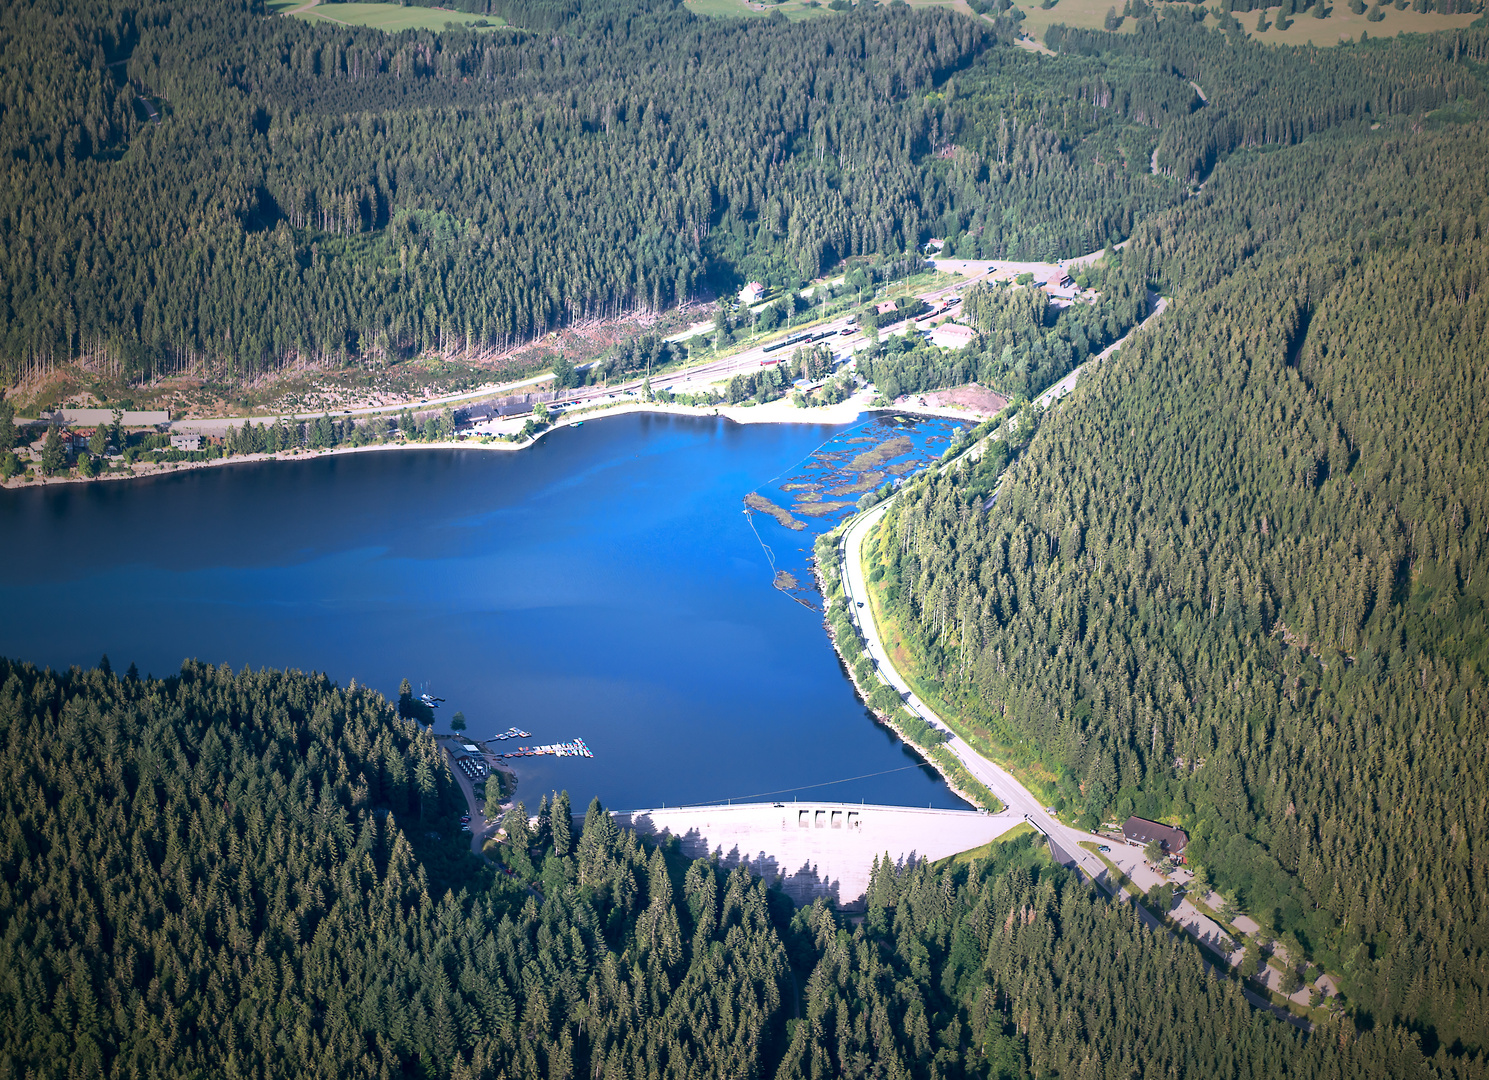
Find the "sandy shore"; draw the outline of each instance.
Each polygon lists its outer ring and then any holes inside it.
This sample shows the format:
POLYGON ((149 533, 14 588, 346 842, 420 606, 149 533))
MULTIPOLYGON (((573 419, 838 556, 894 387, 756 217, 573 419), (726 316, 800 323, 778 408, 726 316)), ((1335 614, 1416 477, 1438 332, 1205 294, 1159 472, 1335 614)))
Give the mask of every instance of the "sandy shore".
POLYGON ((207 461, 137 465, 130 472, 111 472, 87 479, 73 475, 25 481, 20 475, 0 486, 15 488, 145 479, 196 469, 221 467, 240 463, 272 461, 298 461, 333 455, 442 449, 508 452, 524 450, 554 431, 614 416, 643 412, 670 415, 724 418, 739 424, 775 423, 780 424, 847 425, 871 413, 893 413, 962 419, 974 424, 986 418, 980 414, 959 408, 938 408, 907 403, 891 406, 872 406, 873 395, 863 391, 836 405, 798 408, 786 397, 763 405, 702 407, 673 404, 630 402, 598 407, 562 415, 552 425, 524 443, 502 441, 480 442, 472 439, 437 442, 400 442, 318 450, 299 449, 283 453, 238 455, 207 461))

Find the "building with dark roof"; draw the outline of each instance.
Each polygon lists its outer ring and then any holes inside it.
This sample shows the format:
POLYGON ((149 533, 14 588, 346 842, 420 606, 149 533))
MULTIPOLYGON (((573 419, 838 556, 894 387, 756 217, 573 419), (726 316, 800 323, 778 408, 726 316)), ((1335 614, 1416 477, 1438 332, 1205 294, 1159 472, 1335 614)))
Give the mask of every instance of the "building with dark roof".
POLYGON ((1123 835, 1129 841, 1139 843, 1145 846, 1151 842, 1157 841, 1164 852, 1177 861, 1183 861, 1183 852, 1188 840, 1187 834, 1183 830, 1134 816, 1127 819, 1122 828, 1123 835))

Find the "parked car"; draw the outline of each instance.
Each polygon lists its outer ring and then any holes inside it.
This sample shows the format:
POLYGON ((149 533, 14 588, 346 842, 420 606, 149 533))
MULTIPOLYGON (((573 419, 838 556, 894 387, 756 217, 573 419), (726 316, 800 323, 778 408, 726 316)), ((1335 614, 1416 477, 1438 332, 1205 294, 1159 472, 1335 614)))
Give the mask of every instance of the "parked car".
POLYGON ((1106 845, 1099 845, 1097 851, 1104 853, 1109 853, 1112 849, 1106 845))

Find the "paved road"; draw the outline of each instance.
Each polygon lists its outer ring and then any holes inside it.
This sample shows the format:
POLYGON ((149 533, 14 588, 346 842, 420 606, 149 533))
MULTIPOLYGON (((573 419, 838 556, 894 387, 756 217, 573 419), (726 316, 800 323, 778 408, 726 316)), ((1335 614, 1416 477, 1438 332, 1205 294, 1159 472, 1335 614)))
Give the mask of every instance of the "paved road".
MULTIPOLYGON (((1083 373, 1089 368, 1099 364, 1119 349, 1131 338, 1133 330, 1127 334, 1097 355, 1076 368, 1036 398, 1035 404, 1044 407, 1066 395, 1072 390, 1083 373)), ((1134 330, 1141 330, 1147 327, 1163 313, 1168 304, 1168 300, 1150 292, 1149 297, 1150 313, 1134 330)))
POLYGON ((891 504, 887 502, 856 519, 845 535, 841 551, 845 589, 853 617, 862 634, 868 655, 876 662, 880 678, 900 692, 907 708, 949 737, 946 744, 974 776, 987 787, 1007 806, 1056 843, 1087 878, 1100 882, 1111 891, 1115 885, 1107 882, 1108 870, 1095 855, 1079 847, 1082 841, 1105 842, 1101 838, 1065 825, 1047 811, 1038 799, 1005 770, 980 754, 953 731, 947 723, 914 694, 908 682, 893 664, 870 613, 861 549, 864 540, 891 504))
POLYGON ((449 742, 441 738, 441 748, 447 758, 450 770, 465 797, 471 819, 471 851, 478 856, 483 856, 482 850, 489 831, 494 830, 499 823, 499 819, 487 820, 482 813, 478 811, 473 782, 455 763, 455 755, 449 742))
MULTIPOLYGON (((845 590, 853 618, 866 644, 866 652, 876 663, 879 676, 900 693, 907 707, 950 737, 946 743, 971 773, 1005 803, 1006 808, 1021 816, 1049 839, 1053 858, 1099 884, 1111 896, 1120 888, 1098 856, 1079 845, 1086 841, 1112 847, 1112 858, 1142 888, 1160 879, 1154 871, 1134 872, 1122 863, 1131 859, 1128 850, 1106 838, 1065 825, 1046 811, 1037 798, 1005 770, 973 749, 913 692, 907 681, 892 663, 871 614, 861 552, 864 541, 890 506, 888 501, 858 518, 845 534, 839 552, 845 590)), ((1172 913, 1191 936, 1217 944, 1222 955, 1229 938, 1216 924, 1202 915, 1187 899, 1172 913)), ((1244 987, 1243 992, 1251 1003, 1294 1025, 1311 1031, 1312 1025, 1244 987)), ((1152 929, 1161 931, 1164 927, 1142 904, 1135 907, 1142 921, 1152 929)), ((1273 970, 1266 981, 1275 990, 1279 976, 1273 970)), ((1234 951, 1232 963, 1240 962, 1241 950, 1234 951)), ((1300 991, 1295 1000, 1305 1000, 1307 991, 1300 991)))
MULTIPOLYGON (((376 415, 393 416, 406 408, 419 412, 427 411, 474 400, 507 395, 539 383, 551 380, 551 374, 544 373, 532 377, 507 383, 489 385, 473 391, 427 399, 417 403, 407 402, 390 405, 370 406, 347 410, 338 410, 332 414, 335 419, 346 416, 361 417, 376 415)), ((193 419, 183 419, 171 422, 171 429, 208 434, 223 434, 228 426, 238 427, 245 423, 273 425, 281 418, 313 419, 321 414, 315 410, 306 409, 301 411, 242 417, 220 417, 193 419)))

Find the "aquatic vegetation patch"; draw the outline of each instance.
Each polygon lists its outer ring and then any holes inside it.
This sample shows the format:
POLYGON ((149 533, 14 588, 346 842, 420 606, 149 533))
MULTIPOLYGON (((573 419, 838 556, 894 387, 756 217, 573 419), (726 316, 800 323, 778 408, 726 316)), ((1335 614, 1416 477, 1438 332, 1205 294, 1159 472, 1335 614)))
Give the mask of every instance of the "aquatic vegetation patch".
POLYGON ((830 501, 813 503, 794 507, 796 512, 811 517, 821 517, 855 505, 854 501, 830 501))
MULTIPOLYGON (((945 445, 949 443, 955 420, 894 415, 879 417, 833 436, 784 472, 761 485, 744 500, 751 511, 768 514, 789 530, 816 534, 834 527, 856 510, 861 495, 881 488, 889 478, 908 475, 937 461, 945 445)), ((808 549, 797 548, 794 555, 776 544, 782 539, 770 537, 770 527, 752 519, 776 588, 814 610, 821 610, 808 549), (788 572, 796 585, 787 588, 780 573, 788 572)))
POLYGON ((881 467, 892 460, 911 452, 914 448, 913 440, 904 434, 883 441, 871 449, 862 452, 853 459, 847 468, 860 472, 881 467))
POLYGON ((783 527, 797 531, 804 530, 807 524, 792 516, 790 512, 755 492, 751 492, 744 497, 743 501, 751 510, 767 514, 773 518, 783 527))
MULTIPOLYGON (((861 494, 876 488, 885 480, 886 471, 871 471, 861 474, 855 483, 845 485, 833 488, 826 492, 827 498, 840 498, 844 496, 861 494)), ((913 467, 914 462, 906 462, 905 467, 913 467)))

